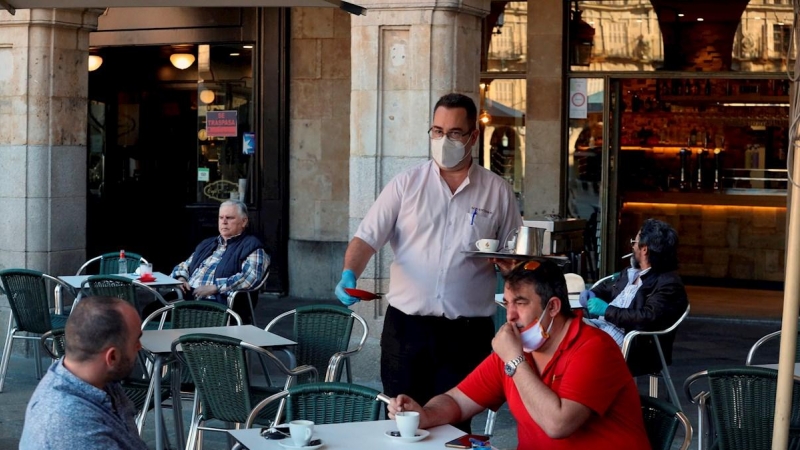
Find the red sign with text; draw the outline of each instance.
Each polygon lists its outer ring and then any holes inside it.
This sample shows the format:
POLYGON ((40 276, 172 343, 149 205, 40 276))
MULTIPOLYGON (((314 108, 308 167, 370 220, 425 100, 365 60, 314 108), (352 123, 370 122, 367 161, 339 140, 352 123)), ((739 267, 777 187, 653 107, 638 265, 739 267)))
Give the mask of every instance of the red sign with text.
POLYGON ((208 111, 206 117, 206 131, 208 137, 236 137, 238 128, 237 119, 237 111, 208 111))

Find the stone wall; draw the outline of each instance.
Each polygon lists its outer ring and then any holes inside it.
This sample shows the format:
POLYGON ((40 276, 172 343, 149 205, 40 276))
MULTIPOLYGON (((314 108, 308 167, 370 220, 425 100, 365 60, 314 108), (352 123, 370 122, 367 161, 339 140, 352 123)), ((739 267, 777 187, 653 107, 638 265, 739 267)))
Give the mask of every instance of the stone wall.
POLYGON ((351 71, 350 48, 350 14, 335 8, 292 8, 291 13, 290 85, 290 235, 288 253, 289 293, 294 296, 309 298, 332 298, 333 290, 341 275, 341 267, 348 236, 348 219, 350 136, 350 87, 351 71))
POLYGON ((784 282, 785 263, 786 208, 766 207, 637 204, 624 206, 619 234, 624 243, 635 236, 642 221, 648 218, 655 218, 671 224, 679 234, 679 246, 678 253, 681 275, 685 277, 701 277, 784 282))

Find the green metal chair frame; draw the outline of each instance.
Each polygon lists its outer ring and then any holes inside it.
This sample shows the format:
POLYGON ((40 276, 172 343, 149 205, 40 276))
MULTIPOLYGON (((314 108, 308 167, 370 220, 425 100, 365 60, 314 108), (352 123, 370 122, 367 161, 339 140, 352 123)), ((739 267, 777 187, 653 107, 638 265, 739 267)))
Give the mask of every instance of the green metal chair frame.
POLYGON ((389 402, 389 397, 372 388, 354 384, 334 382, 322 382, 297 385, 275 394, 259 402, 251 411, 245 424, 245 428, 250 428, 264 409, 285 399, 284 413, 275 421, 276 425, 282 422, 283 417, 287 423, 293 420, 310 420, 317 424, 329 424, 380 420, 382 410, 389 402))
MULTIPOLYGON (((712 441, 711 448, 723 450, 771 450, 776 395, 777 391, 777 371, 767 368, 742 366, 738 367, 703 371, 692 375, 685 380, 684 389, 688 399, 698 406, 698 443, 701 450, 706 447, 708 439, 712 441), (697 381, 702 379, 708 380, 709 390, 692 393, 692 387, 697 381), (714 433, 704 430, 711 426, 714 433)), ((792 415, 790 421, 789 449, 800 449, 800 378, 795 376, 792 397, 792 415)))
MULTIPOLYGON (((98 262, 98 270, 97 274, 102 275, 109 275, 118 274, 119 270, 119 252, 111 252, 97 256, 86 261, 78 270, 76 275, 82 275, 91 266, 98 262)), ((139 268, 141 263, 148 263, 148 261, 140 255, 136 253, 125 251, 128 273, 132 273, 139 268)))
POLYGON ((46 353, 51 359, 55 360, 65 355, 65 328, 57 328, 43 334, 40 338, 40 342, 46 353))
MULTIPOLYGON (((169 304, 157 290, 150 286, 128 277, 117 275, 93 275, 84 280, 81 285, 81 291, 87 290, 93 296, 107 296, 120 298, 130 303, 137 311, 142 312, 142 305, 139 304, 137 289, 143 290, 153 295, 156 300, 162 304, 162 307, 169 304)), ((147 329, 153 329, 152 325, 147 329)))
MULTIPOLYGON (((50 331, 55 328, 62 328, 66 325, 67 316, 61 315, 57 304, 51 306, 48 282, 52 282, 54 286, 60 286, 74 295, 74 289, 64 282, 56 278, 41 272, 27 269, 7 269, 0 272, 0 280, 11 309, 8 325, 6 339, 0 364, 0 393, 3 388, 12 346, 15 339, 39 340, 41 335, 50 331), (30 335, 19 335, 20 331, 30 335)), ((39 346, 35 344, 34 349, 35 366, 37 379, 41 379, 43 372, 41 365, 39 346)))
POLYGON ((682 425, 684 430, 684 439, 679 450, 687 450, 692 441, 693 430, 688 417, 679 409, 670 403, 650 396, 641 395, 640 398, 645 427, 652 450, 671 450, 673 447, 673 443, 678 427, 682 425))
MULTIPOLYGON (((499 331, 500 327, 507 322, 507 308, 501 303, 496 301, 496 311, 493 319, 495 327, 495 332, 499 331)), ((496 412, 488 409, 485 427, 484 434, 489 436, 493 435, 493 431, 496 419, 496 412)))
POLYGON ((290 366, 297 364, 314 366, 320 370, 326 367, 324 382, 340 381, 342 374, 340 368, 343 362, 345 369, 347 382, 352 382, 352 376, 350 367, 349 358, 361 350, 368 336, 368 324, 359 315, 345 307, 337 305, 311 305, 297 308, 278 315, 264 329, 269 332, 281 319, 294 315, 294 325, 292 333, 288 338, 297 343, 293 352, 288 352, 290 359, 290 366), (349 350, 350 342, 354 321, 358 321, 363 329, 363 334, 356 348, 349 350))
MULTIPOLYGON (((251 411, 258 402, 280 391, 280 388, 269 387, 256 387, 251 384, 246 355, 251 354, 271 361, 287 378, 283 389, 289 389, 298 375, 309 373, 316 379, 317 369, 307 365, 291 369, 286 368, 280 360, 269 351, 234 338, 211 334, 197 333, 185 335, 172 342, 172 355, 188 368, 196 388, 195 396, 199 399, 199 413, 193 418, 190 428, 187 449, 193 449, 200 438, 200 431, 226 431, 226 429, 205 426, 205 422, 212 420, 242 424, 246 422, 251 411), (180 344, 181 350, 176 349, 180 344)), ((274 409, 264 410, 261 418, 267 423, 270 417, 276 418, 279 412, 277 404, 274 409)))

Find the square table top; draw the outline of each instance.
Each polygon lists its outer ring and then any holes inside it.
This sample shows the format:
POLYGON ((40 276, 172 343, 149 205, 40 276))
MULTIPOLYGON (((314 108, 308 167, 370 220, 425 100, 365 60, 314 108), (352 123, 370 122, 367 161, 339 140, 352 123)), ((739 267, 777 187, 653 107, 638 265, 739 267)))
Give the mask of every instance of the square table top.
MULTIPOLYGON (((320 439, 325 450, 345 449, 350 450, 370 450, 388 448, 399 450, 403 449, 418 450, 439 450, 446 448, 444 444, 465 434, 464 432, 450 425, 439 426, 428 429, 430 435, 419 441, 411 443, 407 443, 396 441, 386 435, 386 431, 397 431, 397 426, 394 420, 383 420, 379 421, 356 422, 322 425, 315 425, 313 439, 320 439)), ((231 430, 227 432, 250 450, 285 450, 280 442, 291 445, 291 437, 283 440, 268 440, 260 435, 261 428, 249 428, 251 429, 231 430)))
POLYGON ((295 342, 259 328, 252 325, 244 325, 240 326, 231 326, 196 328, 156 330, 144 330, 140 339, 143 348, 153 353, 170 353, 172 342, 182 336, 188 334, 199 333, 216 334, 239 339, 243 341, 259 347, 270 347, 296 345, 295 342))
MULTIPOLYGON (((169 276, 160 272, 153 272, 152 274, 156 279, 152 282, 140 282, 149 286, 154 287, 177 286, 181 285, 182 282, 169 276)), ((65 282, 74 288, 79 289, 81 288, 82 283, 92 275, 74 275, 72 276, 59 276, 58 278, 65 282)), ((118 275, 138 281, 139 275, 131 273, 129 274, 118 274, 118 275)))

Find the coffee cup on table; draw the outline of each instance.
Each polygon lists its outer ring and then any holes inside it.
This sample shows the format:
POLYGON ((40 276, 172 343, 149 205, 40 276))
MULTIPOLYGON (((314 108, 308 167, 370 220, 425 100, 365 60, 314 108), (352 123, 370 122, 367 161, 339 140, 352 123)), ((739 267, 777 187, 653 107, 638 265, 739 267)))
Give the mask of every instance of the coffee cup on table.
POLYGON ((419 413, 414 411, 395 412, 395 418, 401 437, 406 438, 410 438, 415 436, 419 425, 419 413))
POLYGON ((314 422, 307 420, 294 420, 289 423, 290 434, 295 446, 300 447, 308 446, 313 434, 314 422))
POLYGON ((139 267, 139 272, 138 270, 139 275, 151 275, 152 273, 152 269, 153 267, 151 263, 141 263, 139 267))
POLYGON ((481 239, 477 241, 476 240, 475 245, 479 251, 484 252, 495 252, 497 249, 499 244, 499 240, 495 239, 481 239))

